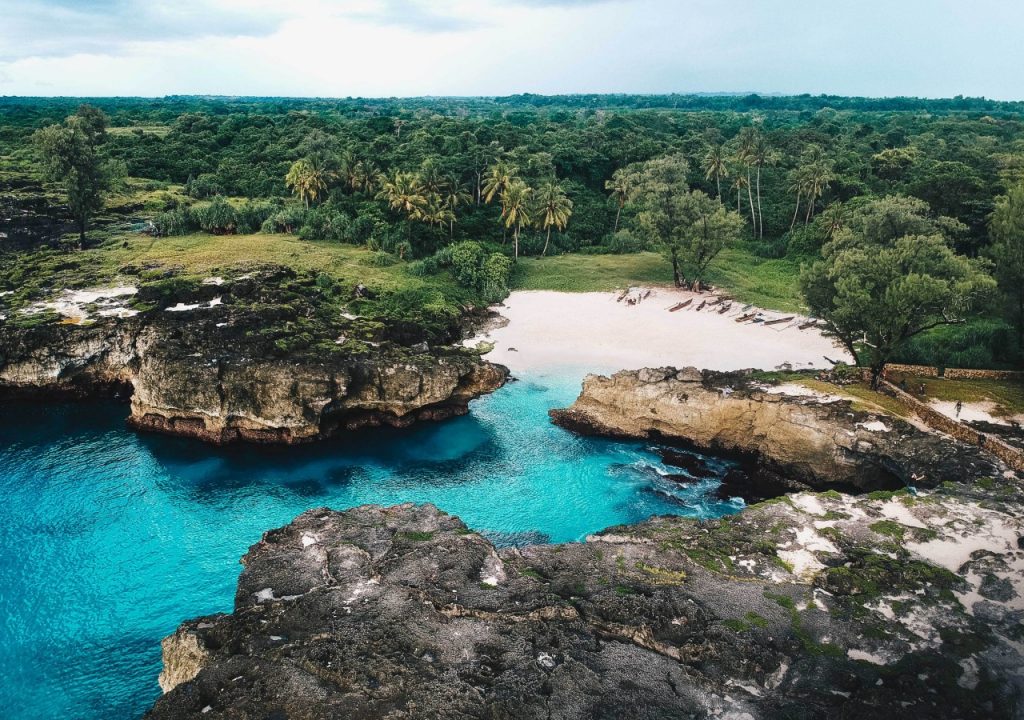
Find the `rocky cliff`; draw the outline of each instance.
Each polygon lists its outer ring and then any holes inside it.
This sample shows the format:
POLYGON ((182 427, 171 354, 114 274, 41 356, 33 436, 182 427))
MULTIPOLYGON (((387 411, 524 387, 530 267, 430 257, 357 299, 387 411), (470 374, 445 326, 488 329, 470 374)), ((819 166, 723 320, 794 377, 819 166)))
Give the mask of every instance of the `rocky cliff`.
POLYGON ((1024 560, 1019 488, 995 478, 975 500, 941 491, 918 497, 902 494, 854 498, 833 493, 803 494, 749 508, 738 516, 704 523, 669 516, 602 532, 585 543, 498 550, 458 520, 430 506, 362 507, 341 513, 323 509, 308 511, 284 528, 268 532, 244 557, 233 613, 190 620, 163 642, 162 695, 148 716, 154 720, 198 717, 301 718, 872 718, 1001 718, 1020 717, 1023 661, 1019 640, 1024 560))
POLYGON ((41 394, 80 396, 106 392, 131 400, 130 423, 134 427, 192 437, 216 443, 238 441, 295 443, 323 437, 338 431, 379 424, 403 426, 422 419, 439 419, 466 412, 468 401, 503 385, 508 371, 457 347, 422 342, 406 345, 384 339, 362 341, 346 338, 343 318, 336 325, 322 324, 331 333, 318 338, 282 312, 302 316, 295 300, 274 305, 276 298, 233 297, 231 287, 206 287, 205 295, 175 306, 185 310, 157 307, 125 318, 94 316, 85 324, 0 325, 0 393, 41 394), (268 340, 266 328, 276 322, 281 329, 268 340))
POLYGON ((745 373, 717 373, 693 369, 660 368, 618 372, 611 377, 588 376, 578 399, 569 409, 551 411, 554 422, 579 432, 620 437, 654 439, 746 460, 753 493, 766 498, 789 490, 828 489, 863 491, 935 486, 944 481, 996 473, 994 461, 974 447, 946 440, 894 417, 856 410, 850 401, 803 391, 799 386, 771 388, 745 373))

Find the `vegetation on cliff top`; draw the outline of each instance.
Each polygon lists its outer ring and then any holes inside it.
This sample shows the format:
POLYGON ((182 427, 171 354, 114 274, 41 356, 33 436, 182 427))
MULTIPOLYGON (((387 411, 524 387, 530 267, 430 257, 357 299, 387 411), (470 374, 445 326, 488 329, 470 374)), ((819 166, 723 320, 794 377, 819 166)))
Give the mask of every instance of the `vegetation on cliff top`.
MULTIPOLYGON (((399 267, 447 295, 451 258, 449 245, 462 241, 478 242, 484 254, 475 272, 477 298, 498 293, 490 275, 501 274, 499 255, 558 255, 517 269, 514 281, 519 287, 593 289, 656 281, 676 282, 705 281, 725 287, 744 301, 791 311, 804 305, 795 285, 801 264, 812 265, 868 204, 898 195, 920 203, 921 214, 942 227, 942 244, 962 258, 1000 257, 1001 295, 990 304, 971 303, 981 320, 956 312, 968 322, 894 343, 895 357, 944 365, 1002 366, 1019 361, 1019 334, 1024 325, 1012 263, 1020 203, 1003 199, 1022 179, 1020 104, 963 99, 875 101, 845 98, 523 96, 493 99, 322 100, 112 99, 95 101, 111 120, 98 160, 125 167, 130 181, 97 215, 93 243, 128 242, 151 220, 150 231, 167 238, 198 233, 209 249, 221 247, 209 236, 238 235, 244 246, 261 229, 289 245, 296 234, 320 258, 317 242, 366 247, 372 268, 399 267)), ((35 131, 62 121, 76 107, 72 101, 12 98, 0 102, 0 151, 6 169, 0 176, 0 203, 13 213, 67 218, 77 214, 53 185, 40 185, 43 169, 29 141, 35 131)), ((31 231, 20 220, 12 225, 4 246, 32 251, 31 231)), ((199 241, 182 252, 204 254, 199 241)), ((276 254, 267 242, 255 250, 276 254)))

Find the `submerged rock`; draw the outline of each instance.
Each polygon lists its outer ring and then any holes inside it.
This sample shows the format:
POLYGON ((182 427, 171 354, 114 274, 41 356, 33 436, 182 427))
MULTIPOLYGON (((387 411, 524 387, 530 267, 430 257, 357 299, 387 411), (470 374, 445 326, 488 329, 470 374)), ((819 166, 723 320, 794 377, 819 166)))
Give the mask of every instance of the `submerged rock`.
POLYGON ((661 368, 619 372, 610 377, 588 375, 578 400, 568 409, 551 411, 551 418, 559 425, 583 433, 671 442, 702 451, 737 457, 747 462, 750 487, 743 495, 746 499, 770 497, 787 491, 830 488, 856 491, 893 490, 909 485, 933 487, 944 481, 996 474, 997 462, 973 446, 950 441, 894 418, 855 410, 848 401, 808 394, 790 395, 783 392, 770 392, 743 373, 724 374, 690 369, 661 368))
POLYGON ((1024 523, 1005 503, 1020 507, 1020 491, 1009 481, 994 481, 982 505, 943 491, 917 498, 901 494, 875 498, 805 494, 748 508, 738 516, 704 523, 670 516, 607 530, 577 544, 495 549, 488 540, 432 506, 365 506, 344 512, 309 510, 284 528, 268 532, 244 557, 233 613, 189 621, 163 643, 165 691, 147 717, 318 718, 705 718, 888 718, 908 713, 923 718, 1007 718, 1019 715, 1023 660, 1017 638, 1024 606, 984 576, 1021 587, 1024 555, 1015 545, 1024 523), (984 554, 956 549, 965 532, 984 554))

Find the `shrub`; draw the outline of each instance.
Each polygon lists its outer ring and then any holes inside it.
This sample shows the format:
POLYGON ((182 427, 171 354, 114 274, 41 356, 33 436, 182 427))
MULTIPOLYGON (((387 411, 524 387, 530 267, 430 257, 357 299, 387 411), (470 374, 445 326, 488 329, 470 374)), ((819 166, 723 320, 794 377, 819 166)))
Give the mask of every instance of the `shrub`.
POLYGON ((299 234, 303 239, 322 240, 329 240, 351 242, 351 220, 348 215, 334 207, 327 205, 310 210, 306 213, 305 222, 299 230, 299 234))
POLYGON ((263 222, 261 229, 263 233, 293 233, 304 224, 305 212, 302 207, 295 205, 289 205, 276 212, 263 222))
POLYGON ((218 181, 217 176, 211 173, 204 173, 194 178, 189 178, 185 186, 185 193, 191 197, 199 199, 204 199, 220 195, 224 192, 218 181))
POLYGON ((236 212, 229 202, 218 196, 208 205, 198 209, 196 213, 200 226, 203 231, 218 235, 235 233, 237 225, 236 212))
POLYGON ((267 219, 273 215, 278 208, 269 202, 254 202, 250 200, 235 211, 237 233, 248 234, 258 232, 267 219))
POLYGON ((158 214, 153 221, 157 236, 170 236, 185 235, 199 229, 199 223, 191 209, 187 207, 181 207, 158 214))

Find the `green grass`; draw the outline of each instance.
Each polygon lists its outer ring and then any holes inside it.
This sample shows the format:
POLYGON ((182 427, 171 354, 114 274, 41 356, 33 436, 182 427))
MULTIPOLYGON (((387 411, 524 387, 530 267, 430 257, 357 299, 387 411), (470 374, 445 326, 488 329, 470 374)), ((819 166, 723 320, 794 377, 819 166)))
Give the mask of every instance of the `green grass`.
POLYGON ((309 241, 285 234, 222 235, 195 234, 184 236, 157 238, 136 234, 113 236, 99 245, 82 251, 62 252, 50 251, 18 257, 19 268, 12 262, 0 276, 0 286, 5 281, 20 289, 28 279, 44 281, 49 288, 78 287, 115 281, 130 267, 154 270, 175 270, 186 276, 205 277, 264 264, 277 264, 290 267, 299 272, 326 273, 338 282, 350 284, 362 283, 378 291, 440 287, 457 297, 460 291, 446 274, 421 278, 407 273, 404 263, 383 268, 372 263, 372 253, 364 248, 332 242, 309 241))
POLYGON ((798 284, 800 268, 799 262, 787 259, 767 259, 756 256, 749 250, 741 246, 724 250, 713 262, 707 273, 709 282, 728 291, 739 301, 755 305, 762 308, 787 312, 805 312, 798 284))
MULTIPOLYGON (((1012 380, 967 380, 906 376, 908 388, 915 392, 923 382, 925 389, 924 400, 936 399, 942 401, 984 402, 989 401, 995 404, 994 414, 1000 416, 1009 416, 1024 413, 1024 383, 1012 380)), ((893 375, 889 379, 897 385, 903 379, 903 375, 893 375)))
MULTIPOLYGON (((572 292, 611 291, 633 285, 671 285, 671 268, 667 260, 658 253, 645 252, 620 255, 593 255, 577 254, 540 258, 521 258, 512 283, 514 290, 550 290, 572 292)), ((789 313, 800 311, 801 299, 797 283, 799 263, 789 260, 770 260, 758 257, 745 247, 735 247, 722 252, 708 271, 708 281, 732 294, 738 301, 789 313)))
POLYGON ((657 253, 637 253, 621 255, 581 255, 575 254, 550 257, 521 258, 512 281, 512 289, 517 290, 550 290, 570 292, 587 292, 610 291, 635 284, 656 285, 670 285, 672 281, 670 265, 657 253))

